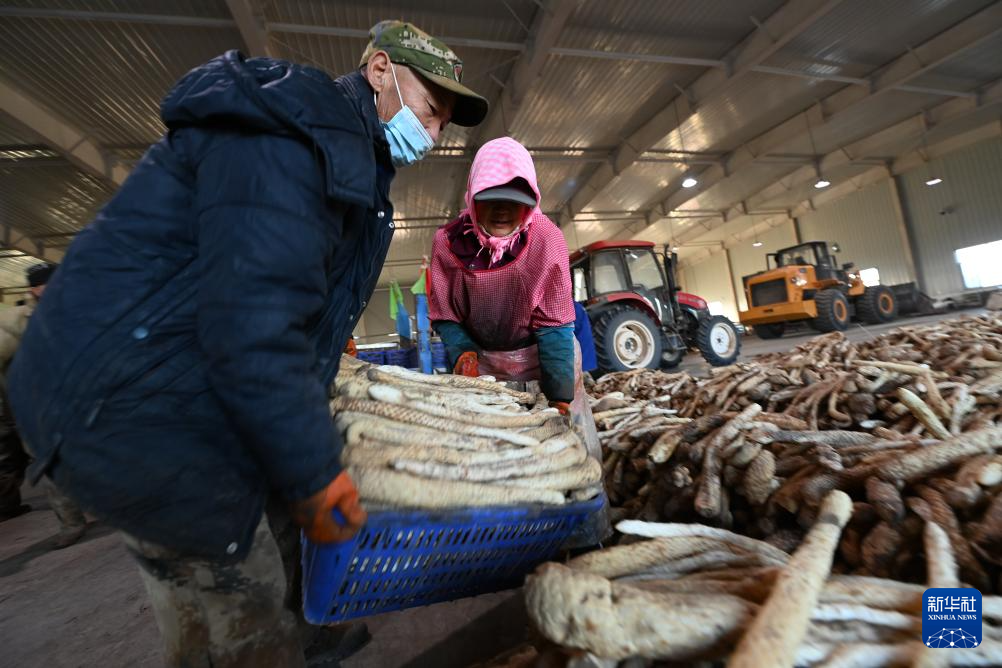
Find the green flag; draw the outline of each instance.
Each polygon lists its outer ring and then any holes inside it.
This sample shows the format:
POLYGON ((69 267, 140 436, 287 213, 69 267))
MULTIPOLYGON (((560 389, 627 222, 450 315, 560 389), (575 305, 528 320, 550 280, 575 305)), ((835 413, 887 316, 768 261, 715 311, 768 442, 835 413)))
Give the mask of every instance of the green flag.
POLYGON ((423 268, 420 274, 419 279, 413 284, 410 290, 414 295, 421 295, 426 294, 426 272, 423 268))
POLYGON ((390 318, 395 321, 397 317, 399 308, 403 301, 402 293, 399 285, 396 281, 392 281, 389 287, 389 304, 390 318))

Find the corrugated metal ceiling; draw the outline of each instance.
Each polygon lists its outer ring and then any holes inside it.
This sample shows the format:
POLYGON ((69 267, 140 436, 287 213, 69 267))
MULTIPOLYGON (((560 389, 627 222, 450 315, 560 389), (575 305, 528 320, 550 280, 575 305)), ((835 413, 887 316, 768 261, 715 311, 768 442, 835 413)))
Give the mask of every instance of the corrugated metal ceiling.
POLYGON ((998 79, 1000 75, 998 64, 1002 56, 1002 33, 965 51, 956 58, 951 60, 919 78, 914 83, 918 85, 942 88, 951 88, 961 84, 961 90, 969 90, 998 79))
POLYGON ((654 194, 666 188, 673 183, 685 172, 680 164, 661 162, 639 162, 634 165, 621 177, 616 179, 592 201, 587 210, 598 211, 639 210, 649 201, 654 194))
POLYGON ((0 220, 27 235, 54 245, 62 245, 65 239, 50 236, 74 232, 87 223, 98 209, 113 194, 113 189, 100 179, 85 174, 60 158, 26 159, 23 164, 17 161, 0 161, 0 220))
POLYGON ((176 80, 193 67, 231 48, 243 45, 236 30, 141 24, 5 17, 0 19, 0 74, 20 89, 28 91, 43 104, 67 117, 102 145, 111 146, 153 142, 164 128, 159 119, 159 103, 176 80))
MULTIPOLYGON (((136 160, 163 129, 157 116, 159 102, 176 79, 193 66, 243 42, 223 0, 7 0, 3 8, 34 12, 33 17, 0 15, 0 76, 87 133, 89 138, 126 163, 136 160), (38 17, 45 10, 153 15, 148 21, 84 20, 78 16, 38 17), (207 26, 156 23, 156 17, 201 19, 207 26)), ((594 158, 607 155, 704 72, 705 68, 643 61, 644 55, 721 59, 755 29, 783 4, 782 0, 707 1, 585 0, 570 17, 555 43, 558 48, 638 54, 638 58, 619 60, 550 54, 509 131, 531 147, 597 148, 586 160, 538 160, 537 169, 545 210, 552 210, 572 195, 597 165, 594 158)), ((512 70, 539 7, 535 0, 471 3, 454 0, 378 0, 374 1, 260 0, 272 44, 282 56, 340 74, 355 68, 366 39, 356 35, 383 18, 404 18, 437 35, 492 42, 495 46, 455 46, 465 63, 465 82, 495 101, 512 70), (302 26, 348 31, 348 35, 304 34, 302 26)), ((989 4, 991 0, 845 0, 773 55, 765 64, 809 73, 864 77, 989 4)), ((708 152, 718 156, 736 149, 843 87, 844 83, 753 73, 733 80, 724 90, 699 104, 681 128, 656 143, 655 150, 708 152)), ((3 220, 39 237, 77 229, 111 193, 110 186, 59 159, 0 163, 3 220)), ((949 98, 894 91, 860 104, 813 131, 813 145, 805 132, 792 135, 774 151, 793 154, 829 153, 949 98)), ((392 194, 399 217, 420 218, 444 216, 467 178, 464 161, 433 159, 399 172, 392 194)), ((657 198, 683 171, 680 165, 639 161, 614 178, 587 203, 590 211, 631 211, 657 198)), ((910 83, 966 91, 1002 77, 1002 35, 987 39, 910 83)), ((725 209, 786 177, 797 166, 754 163, 686 201, 684 208, 725 209)), ((640 231, 645 223, 579 221, 567 235, 579 242, 640 231)), ((409 260, 429 250, 433 229, 399 230, 390 257, 409 260)), ((36 144, 37 140, 0 119, 0 146, 36 144)), ((919 137, 907 135, 880 149, 888 158, 914 149, 919 137)), ((468 130, 450 125, 440 145, 458 147, 468 144, 468 130)), ((955 124, 955 132, 998 117, 990 107, 955 124)), ((806 193, 800 184, 766 204, 793 204, 806 193)), ((851 166, 832 171, 832 178, 848 179, 867 166, 851 166)), ((0 259, 0 282, 22 270, 5 273, 7 260, 0 259)), ((414 271, 400 266, 388 268, 386 276, 414 271)), ((671 236, 660 222, 650 235, 671 236)), ((677 221, 678 230, 697 223, 677 221)))
POLYGON ((34 144, 37 142, 30 135, 19 128, 15 127, 2 116, 0 116, 0 146, 14 146, 30 144, 34 144))
POLYGON ((816 74, 839 74, 847 76, 863 76, 907 52, 908 48, 921 44, 949 27, 991 4, 994 0, 846 0, 821 20, 816 22, 796 38, 768 63, 774 66, 786 66, 816 74))
POLYGON ((4 7, 31 9, 45 9, 75 11, 90 11, 171 16, 182 16, 221 19, 231 19, 225 0, 4 0, 4 7))

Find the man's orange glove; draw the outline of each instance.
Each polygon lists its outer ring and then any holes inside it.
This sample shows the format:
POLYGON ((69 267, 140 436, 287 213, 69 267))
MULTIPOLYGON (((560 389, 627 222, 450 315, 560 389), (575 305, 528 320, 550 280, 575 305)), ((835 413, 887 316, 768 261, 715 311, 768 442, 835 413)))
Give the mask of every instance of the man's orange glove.
POLYGON ((454 374, 471 377, 479 377, 479 368, 477 353, 469 351, 462 353, 458 358, 454 370, 454 374))
POLYGON ((357 357, 357 345, 353 337, 348 340, 348 341, 343 353, 353 357, 357 357))
POLYGON ((571 410, 569 402, 554 401, 550 401, 549 406, 557 409, 560 414, 566 417, 570 417, 571 410))
POLYGON ((303 529, 307 538, 316 543, 336 543, 346 541, 353 537, 366 522, 367 514, 360 504, 358 492, 353 482, 346 472, 342 472, 324 488, 311 497, 292 503, 292 517, 294 522, 303 529), (336 519, 334 511, 340 513, 340 518, 336 519))

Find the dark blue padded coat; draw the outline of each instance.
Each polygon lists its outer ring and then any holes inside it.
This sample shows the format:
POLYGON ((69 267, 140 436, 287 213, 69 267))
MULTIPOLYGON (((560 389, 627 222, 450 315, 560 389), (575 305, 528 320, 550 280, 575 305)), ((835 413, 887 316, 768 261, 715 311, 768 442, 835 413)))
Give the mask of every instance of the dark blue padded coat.
POLYGON ((268 494, 274 491, 292 501, 315 493, 339 473, 340 440, 329 419, 327 388, 337 372, 341 351, 374 288, 393 233, 389 188, 394 172, 370 88, 359 72, 335 80, 317 70, 270 59, 252 59, 232 51, 188 73, 165 98, 161 112, 169 132, 147 152, 117 194, 75 239, 34 314, 9 374, 9 390, 18 424, 36 459, 31 475, 48 475, 85 509, 133 535, 192 555, 244 557, 268 494))

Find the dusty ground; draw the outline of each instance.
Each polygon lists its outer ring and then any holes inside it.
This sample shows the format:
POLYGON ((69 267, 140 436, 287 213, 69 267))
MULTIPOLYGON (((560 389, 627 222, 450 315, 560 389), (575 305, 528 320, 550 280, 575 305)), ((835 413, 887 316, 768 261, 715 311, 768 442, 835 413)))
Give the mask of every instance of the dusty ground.
MULTIPOLYGON (((0 665, 22 668, 123 667, 137 668, 162 666, 159 632, 136 568, 117 533, 95 522, 81 542, 63 550, 53 550, 53 538, 59 527, 43 495, 30 488, 25 488, 25 501, 33 506, 33 512, 0 524, 0 665)), ((374 640, 358 654, 343 663, 344 668, 379 668, 433 666, 440 668, 462 667, 494 656, 518 644, 526 637, 527 625, 519 596, 514 592, 506 592, 369 618, 367 622, 374 640)))
MULTIPOLYGON (((819 333, 815 331, 803 326, 779 339, 763 340, 753 336, 743 337, 741 354, 739 361, 749 359, 757 355, 790 350, 819 333)), ((900 319, 890 323, 875 325, 865 325, 854 322, 845 333, 850 340, 858 342, 873 338, 899 326, 936 322, 944 319, 960 317, 961 312, 953 311, 948 313, 900 319)), ((710 368, 698 353, 689 353, 677 369, 693 372, 702 372, 710 368)), ((975 314, 983 312, 982 308, 963 312, 975 314)))
MULTIPOLYGON (((42 494, 26 489, 26 501, 35 508, 32 513, 0 524, 0 664, 6 666, 59 668, 85 666, 158 666, 162 663, 158 631, 137 571, 118 536, 107 527, 96 523, 81 542, 64 550, 52 550, 52 539, 59 527, 42 494)), ((431 666, 438 668, 460 667, 493 656, 519 643, 527 631, 519 597, 510 592, 374 617, 368 621, 374 640, 367 648, 344 663, 345 668, 381 668, 431 666)), ((793 348, 813 333, 806 332, 766 342, 750 337, 744 340, 743 357, 793 348)), ((871 327, 854 327, 848 334, 854 340, 863 340, 901 323, 871 327)), ((681 368, 695 370, 706 368, 697 354, 688 356, 681 368)), ((911 323, 939 320, 945 315, 907 320, 911 323)))
POLYGON ((162 666, 157 628, 138 574, 118 535, 101 525, 93 525, 82 541, 64 550, 53 550, 53 537, 60 528, 43 495, 27 489, 26 501, 34 507, 32 512, 0 524, 0 635, 3 639, 3 664, 20 667, 51 666, 55 668, 83 666, 162 666))

